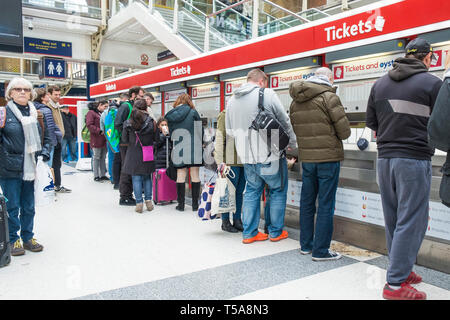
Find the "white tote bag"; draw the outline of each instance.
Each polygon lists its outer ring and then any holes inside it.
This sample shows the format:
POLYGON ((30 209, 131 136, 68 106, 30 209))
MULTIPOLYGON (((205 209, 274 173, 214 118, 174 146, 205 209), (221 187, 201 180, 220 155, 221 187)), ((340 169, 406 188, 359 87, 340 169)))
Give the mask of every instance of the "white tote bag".
POLYGON ((41 156, 40 156, 37 163, 36 168, 36 174, 34 183, 35 195, 35 206, 45 206, 50 204, 54 202, 55 197, 53 177, 52 178, 52 173, 48 164, 43 161, 41 156))
POLYGON ((234 173, 227 166, 223 171, 219 171, 215 186, 214 191, 211 202, 211 214, 214 215, 228 212, 233 214, 236 210, 235 195, 235 188, 231 181, 228 179, 227 174, 234 178, 234 173))

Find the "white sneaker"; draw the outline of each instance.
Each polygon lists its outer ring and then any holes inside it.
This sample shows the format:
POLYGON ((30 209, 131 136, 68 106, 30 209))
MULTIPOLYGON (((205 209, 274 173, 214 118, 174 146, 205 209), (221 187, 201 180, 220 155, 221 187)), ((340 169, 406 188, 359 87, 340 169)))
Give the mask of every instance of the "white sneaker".
POLYGON ((342 256, 342 255, 338 253, 331 250, 327 250, 329 251, 327 255, 324 257, 312 257, 312 260, 315 261, 324 261, 333 260, 337 260, 343 257, 342 256))
POLYGON ((301 249, 300 248, 300 253, 303 255, 307 255, 312 253, 312 251, 304 251, 301 249))

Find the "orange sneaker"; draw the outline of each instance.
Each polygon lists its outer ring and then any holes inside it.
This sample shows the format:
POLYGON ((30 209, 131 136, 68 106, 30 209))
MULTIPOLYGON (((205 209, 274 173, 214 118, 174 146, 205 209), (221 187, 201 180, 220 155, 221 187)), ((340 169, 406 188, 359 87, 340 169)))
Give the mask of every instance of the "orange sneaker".
POLYGON ((278 237, 274 238, 270 238, 270 241, 275 242, 280 241, 280 240, 288 238, 288 232, 285 230, 283 230, 281 234, 278 237))
POLYGON ((260 232, 257 232, 259 233, 255 236, 251 238, 245 239, 244 238, 242 242, 245 244, 249 244, 252 243, 256 241, 264 241, 268 239, 268 235, 260 232))

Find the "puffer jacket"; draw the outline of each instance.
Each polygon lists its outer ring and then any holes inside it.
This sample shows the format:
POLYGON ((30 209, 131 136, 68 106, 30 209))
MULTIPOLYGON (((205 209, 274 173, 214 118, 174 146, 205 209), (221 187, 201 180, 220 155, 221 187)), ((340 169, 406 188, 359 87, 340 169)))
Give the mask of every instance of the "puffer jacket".
POLYGON ((46 128, 48 132, 50 140, 51 140, 51 146, 56 146, 58 142, 61 142, 62 138, 62 134, 59 128, 55 123, 53 116, 52 110, 46 105, 38 102, 34 102, 35 108, 40 111, 43 115, 47 124, 46 128))
POLYGON ((342 161, 344 157, 343 145, 342 140, 347 139, 351 134, 349 123, 343 107, 335 89, 329 85, 302 80, 297 82, 291 83, 289 91, 293 100, 290 106, 290 119, 295 133, 297 137, 299 155, 299 159, 304 162, 329 162, 342 161))
POLYGON ((167 136, 163 134, 159 128, 158 128, 156 133, 155 134, 155 140, 156 138, 155 144, 156 148, 155 153, 155 167, 156 169, 167 168, 167 162, 168 158, 167 158, 170 154, 171 147, 170 136, 167 136), (168 145, 169 149, 166 149, 168 145))
MULTIPOLYGON (((0 129, 0 178, 12 178, 17 179, 23 177, 24 153, 25 151, 25 138, 21 122, 16 117, 7 105, 6 107, 6 121, 4 127, 0 129)), ((47 130, 45 128, 42 150, 34 155, 39 156, 37 155, 41 154, 48 158, 50 154, 50 147, 51 141, 47 130)), ((19 109, 25 117, 30 115, 29 108, 19 107, 19 109)), ((41 126, 37 123, 38 131, 42 139, 42 131, 41 126)), ((44 119, 44 128, 47 126, 45 116, 44 119)))

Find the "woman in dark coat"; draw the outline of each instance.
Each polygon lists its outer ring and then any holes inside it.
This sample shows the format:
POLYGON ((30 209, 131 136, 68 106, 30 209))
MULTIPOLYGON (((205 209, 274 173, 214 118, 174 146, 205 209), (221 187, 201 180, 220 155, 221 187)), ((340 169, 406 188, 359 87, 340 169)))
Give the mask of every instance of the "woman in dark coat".
POLYGON ((107 107, 107 103, 101 102, 100 103, 94 102, 90 102, 89 105, 89 110, 86 116, 86 125, 90 132, 90 144, 93 151, 93 164, 94 180, 97 181, 106 180, 110 180, 106 176, 106 155, 107 151, 106 146, 106 139, 102 130, 101 131, 100 122, 101 114, 105 109, 107 107))
POLYGON ((202 145, 203 129, 201 119, 198 113, 195 109, 189 94, 181 94, 174 103, 173 108, 165 116, 168 122, 170 132, 173 143, 172 158, 173 164, 177 169, 177 196, 178 206, 175 208, 180 211, 184 211, 185 197, 185 181, 187 174, 187 169, 190 168, 192 191, 192 211, 198 211, 198 202, 200 194, 200 186, 199 169, 203 164, 203 149, 202 145))
POLYGON ((35 213, 34 182, 36 175, 36 159, 38 155, 42 156, 44 161, 48 161, 50 157, 49 151, 51 142, 48 132, 45 128, 46 124, 45 117, 43 128, 38 122, 38 112, 31 102, 32 92, 32 84, 26 79, 17 77, 11 80, 5 94, 8 103, 6 107, 0 107, 0 186, 4 196, 9 200, 6 204, 8 214, 9 238, 12 246, 11 255, 16 256, 25 254, 25 250, 36 252, 42 251, 44 247, 35 240, 33 230, 35 213))
POLYGON ((124 122, 122 137, 122 142, 128 144, 128 147, 123 168, 122 169, 125 173, 132 176, 133 189, 136 200, 136 212, 141 213, 143 212, 142 186, 144 186, 145 203, 148 211, 153 210, 152 195, 152 174, 155 170, 155 165, 154 161, 144 161, 143 156, 143 147, 149 146, 153 146, 155 138, 156 125, 147 112, 147 107, 144 99, 139 99, 135 101, 130 118, 124 122))

